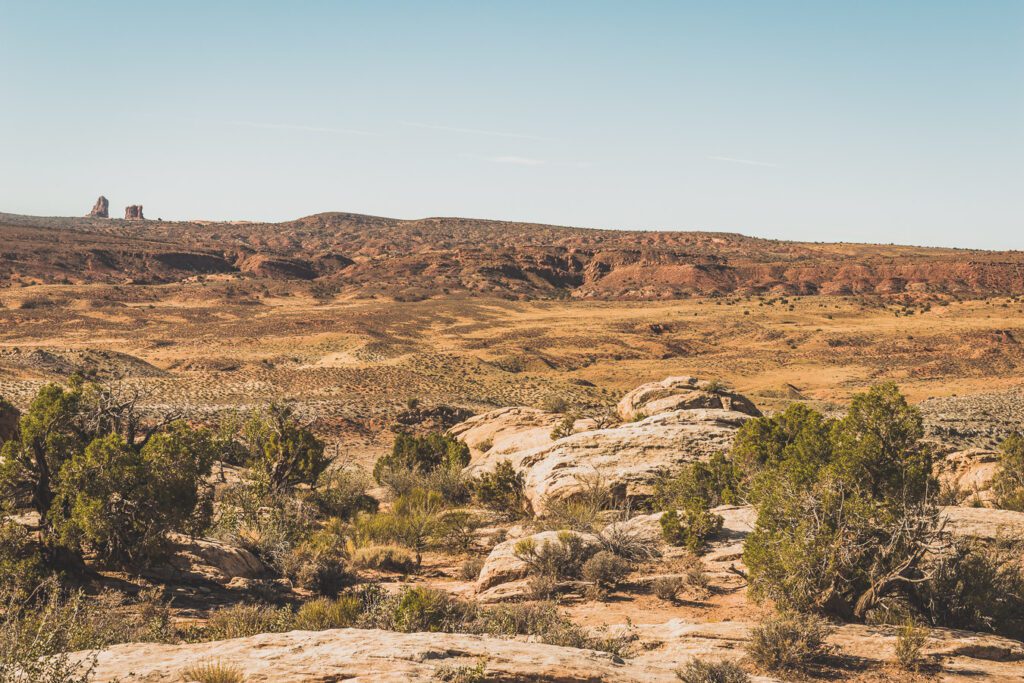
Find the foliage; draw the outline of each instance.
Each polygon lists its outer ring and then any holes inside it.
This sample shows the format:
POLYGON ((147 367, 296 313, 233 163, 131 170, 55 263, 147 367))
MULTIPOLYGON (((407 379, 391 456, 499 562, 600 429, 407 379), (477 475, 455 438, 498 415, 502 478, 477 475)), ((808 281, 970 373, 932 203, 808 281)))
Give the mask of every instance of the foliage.
POLYGON ((697 505, 692 505, 679 511, 671 510, 664 513, 659 520, 663 537, 666 542, 672 545, 685 547, 695 552, 703 548, 706 542, 721 532, 724 521, 723 517, 713 513, 705 507, 697 505))
POLYGON ((739 468, 722 454, 714 454, 707 462, 696 462, 687 464, 673 476, 661 477, 656 483, 651 503, 655 510, 670 510, 697 506, 706 507, 715 507, 719 505, 732 505, 741 502, 739 468))
POLYGON ((80 453, 74 455, 62 468, 53 511, 54 528, 62 542, 72 547, 84 546, 96 551, 103 560, 121 565, 156 556, 166 548, 166 532, 188 526, 199 501, 198 487, 203 477, 209 473, 212 460, 208 435, 202 430, 193 430, 183 423, 176 423, 170 430, 156 435, 139 450, 132 447, 117 432, 95 439, 80 453))
POLYGON ((584 562, 594 554, 595 550, 576 533, 569 531, 562 531, 557 534, 557 540, 546 540, 539 544, 532 538, 526 538, 518 541, 514 547, 516 557, 527 564, 531 573, 556 579, 579 578, 584 562))
POLYGON ((358 597, 351 595, 344 595, 334 599, 323 597, 304 603, 298 610, 295 615, 293 627, 298 630, 318 631, 331 629, 352 627, 358 620, 362 610, 362 605, 358 597))
POLYGON ((183 680, 196 683, 244 683, 245 679, 243 671, 237 666, 218 661, 210 661, 189 666, 181 672, 183 680))
POLYGON ((600 525, 602 513, 612 507, 614 500, 612 492, 604 479, 597 471, 590 475, 584 475, 577 477, 582 488, 570 497, 549 499, 544 502, 545 516, 541 521, 544 528, 552 530, 561 530, 592 531, 600 525))
POLYGON ((16 522, 0 519, 0 595, 8 591, 14 595, 26 596, 42 581, 48 572, 41 558, 40 550, 32 540, 28 531, 16 522))
POLYGON ((685 583, 681 577, 675 576, 657 577, 652 583, 652 592, 660 599, 665 601, 674 603, 677 599, 679 593, 683 590, 685 583))
POLYGON ((373 472, 374 479, 381 484, 385 484, 389 472, 398 471, 410 471, 425 475, 437 469, 460 470, 470 463, 470 454, 468 446, 457 439, 441 433, 432 433, 424 436, 420 436, 404 433, 397 433, 391 453, 378 459, 373 472))
POLYGON ((385 545, 375 544, 351 549, 349 554, 353 566, 357 568, 367 568, 408 574, 417 568, 415 554, 403 547, 389 544, 385 545))
POLYGON ((993 481, 993 490, 995 494, 995 503, 999 508, 1024 512, 1024 437, 1020 434, 1014 434, 1007 438, 1000 446, 1000 468, 993 481))
POLYGON ((266 482, 270 490, 276 492, 302 484, 313 485, 330 464, 330 459, 324 454, 324 445, 307 427, 300 424, 291 407, 279 404, 272 404, 263 411, 252 415, 244 430, 245 439, 252 455, 251 466, 266 482))
POLYGON ((528 508, 524 492, 524 477, 521 472, 517 472, 511 462, 507 460, 503 460, 497 463, 493 472, 484 472, 473 482, 472 486, 475 499, 483 506, 503 514, 510 518, 515 519, 526 515, 528 508))
POLYGON ((821 619, 812 615, 789 613, 783 613, 767 618, 752 630, 747 648, 748 653, 757 664, 771 671, 795 671, 804 670, 829 652, 825 642, 832 628, 821 619))
POLYGON ((215 641, 252 636, 262 633, 286 632, 292 628, 294 620, 292 611, 288 608, 254 604, 239 604, 212 611, 202 631, 203 639, 215 641))
POLYGON ((899 629, 895 646, 895 655, 897 663, 903 670, 917 672, 920 668, 923 660, 922 651, 928 640, 928 630, 908 619, 899 629))
POLYGON ((749 683, 750 677, 738 664, 725 660, 714 662, 705 662, 701 660, 693 659, 682 669, 676 672, 677 678, 684 683, 749 683))
POLYGON ((398 599, 391 616, 394 630, 402 632, 455 632, 472 610, 472 606, 452 597, 446 592, 425 587, 415 586, 405 590, 398 599))
POLYGON ((477 580, 484 566, 485 562, 483 558, 479 557, 474 557, 464 561, 460 568, 460 578, 466 581, 473 581, 477 580))
POLYGON ((398 543, 412 550, 416 555, 416 565, 420 565, 423 552, 433 540, 441 536, 446 530, 445 501, 439 493, 421 489, 415 489, 396 500, 391 511, 372 515, 362 515, 356 519, 355 526, 356 540, 359 545, 369 542, 382 543, 398 543))
POLYGON ((658 548, 647 539, 639 531, 631 530, 622 523, 613 523, 603 529, 598 535, 598 539, 604 549, 632 562, 650 560, 660 555, 658 548))
POLYGON ((486 671, 487 657, 480 657, 475 665, 471 666, 465 665, 457 667, 443 666, 438 668, 434 673, 433 680, 441 681, 445 683, 482 683, 487 680, 486 671))
POLYGON ((936 488, 930 472, 931 454, 920 440, 923 435, 922 419, 892 384, 883 384, 853 398, 848 415, 833 423, 805 406, 792 406, 779 416, 748 421, 739 431, 733 453, 758 513, 757 527, 747 540, 744 553, 754 597, 770 598, 783 607, 805 611, 817 608, 844 618, 864 619, 891 595, 906 592, 924 576, 922 567, 939 532, 938 514, 928 493, 936 488))
POLYGON ((606 550, 600 550, 584 562, 581 568, 581 577, 592 584, 597 591, 599 595, 603 595, 606 591, 614 589, 632 570, 630 563, 624 559, 606 550))
POLYGON ((368 477, 362 472, 353 468, 338 467, 326 470, 319 478, 311 499, 325 516, 348 520, 361 512, 377 512, 378 502, 365 492, 368 487, 368 477))
POLYGON ((316 531, 293 547, 290 551, 278 557, 277 562, 283 574, 289 578, 297 586, 327 595, 336 595, 351 578, 348 571, 346 540, 338 520, 333 520, 323 528, 316 531))
POLYGON ((561 420, 554 427, 549 435, 552 440, 557 440, 572 435, 574 426, 577 418, 573 414, 568 414, 563 416, 561 420))

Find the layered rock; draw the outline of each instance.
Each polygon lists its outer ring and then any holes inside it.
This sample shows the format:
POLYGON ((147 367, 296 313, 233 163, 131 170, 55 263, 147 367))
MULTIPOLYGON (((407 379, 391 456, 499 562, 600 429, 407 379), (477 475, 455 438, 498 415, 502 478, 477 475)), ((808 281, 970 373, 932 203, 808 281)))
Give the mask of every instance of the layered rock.
POLYGON ((125 207, 125 211, 124 216, 125 220, 144 220, 143 209, 143 205, 130 205, 125 207))
MULTIPOLYGON (((565 417, 558 413, 551 413, 528 407, 508 407, 495 410, 472 417, 452 427, 448 433, 466 443, 470 450, 471 462, 467 472, 471 474, 492 470, 500 460, 511 460, 518 467, 520 460, 530 451, 553 443, 552 433, 565 417)), ((578 420, 574 426, 574 431, 593 427, 595 423, 591 420, 578 420)))
POLYGON ((991 489, 994 477, 1000 469, 998 452, 989 450, 972 448, 955 452, 936 462, 933 468, 933 472, 942 488, 952 494, 956 493, 956 503, 961 505, 970 504, 993 505, 994 493, 991 489))
POLYGON ((660 381, 644 384, 629 392, 618 402, 617 411, 620 418, 627 421, 635 420, 652 415, 677 410, 687 410, 700 408, 730 410, 753 416, 761 416, 760 412, 750 400, 743 396, 723 389, 715 383, 688 376, 666 378, 660 381))
POLYGON ((109 202, 106 197, 100 195, 93 207, 87 216, 95 218, 109 218, 109 202))

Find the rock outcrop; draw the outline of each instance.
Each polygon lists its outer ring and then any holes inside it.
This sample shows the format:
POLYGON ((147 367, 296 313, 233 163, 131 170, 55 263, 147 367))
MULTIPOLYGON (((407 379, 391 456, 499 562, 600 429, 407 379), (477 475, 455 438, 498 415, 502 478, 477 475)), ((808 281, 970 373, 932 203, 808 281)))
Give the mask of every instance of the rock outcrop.
POLYGON ((571 531, 560 532, 556 531, 543 531, 524 538, 514 538, 503 542, 494 547, 486 559, 477 581, 476 586, 481 602, 491 602, 523 596, 526 588, 524 580, 528 578, 529 566, 516 555, 515 548, 518 543, 526 539, 531 540, 539 547, 549 543, 560 544, 559 535, 563 533, 570 534, 579 540, 583 548, 594 549, 601 544, 599 538, 593 534, 571 531), (503 586, 501 591, 489 591, 497 586, 503 586), (510 586, 513 582, 518 585, 510 586))
POLYGON ((125 211, 124 216, 125 220, 144 220, 143 209, 143 205, 130 205, 125 207, 125 211))
POLYGON ((977 504, 992 506, 994 494, 991 487, 995 476, 999 470, 999 453, 989 450, 973 448, 955 452, 936 462, 933 468, 933 472, 943 489, 957 496, 956 501, 957 505, 977 504))
POLYGON ((165 565, 153 568, 147 573, 153 578, 196 584, 213 583, 226 586, 239 579, 248 580, 260 580, 272 576, 271 572, 257 557, 247 550, 229 545, 210 539, 194 539, 182 534, 173 533, 169 538, 174 544, 174 549, 165 565))
MULTIPOLYGON (((452 427, 448 433, 466 443, 470 450, 471 460, 467 473, 474 474, 484 471, 491 471, 500 460, 511 460, 517 467, 522 457, 533 449, 548 446, 553 443, 552 432, 565 419, 561 413, 551 413, 528 407, 509 407, 495 410, 472 417, 452 427)), ((593 428, 597 424, 592 420, 577 420, 573 428, 574 432, 593 428)))
POLYGON ((99 196, 87 217, 98 218, 109 218, 109 202, 105 196, 99 196))
POLYGON ((743 396, 721 388, 715 383, 688 376, 669 377, 661 381, 644 384, 626 394, 618 403, 617 410, 619 417, 627 422, 656 414, 677 410, 688 410, 700 408, 719 409, 739 412, 751 416, 761 416, 760 412, 750 400, 743 396))

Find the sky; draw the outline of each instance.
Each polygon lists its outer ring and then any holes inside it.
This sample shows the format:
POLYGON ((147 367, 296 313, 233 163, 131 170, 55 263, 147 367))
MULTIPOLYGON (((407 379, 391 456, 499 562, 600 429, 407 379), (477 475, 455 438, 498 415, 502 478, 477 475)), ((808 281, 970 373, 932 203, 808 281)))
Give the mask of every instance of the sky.
POLYGON ((781 239, 1024 249, 1024 0, 635 1, 303 2, 63 2, 0 0, 0 211, 40 215, 82 215, 102 193, 118 216, 126 204, 144 204, 147 219, 287 220, 327 210, 407 218, 462 216, 605 228, 727 231, 781 239))

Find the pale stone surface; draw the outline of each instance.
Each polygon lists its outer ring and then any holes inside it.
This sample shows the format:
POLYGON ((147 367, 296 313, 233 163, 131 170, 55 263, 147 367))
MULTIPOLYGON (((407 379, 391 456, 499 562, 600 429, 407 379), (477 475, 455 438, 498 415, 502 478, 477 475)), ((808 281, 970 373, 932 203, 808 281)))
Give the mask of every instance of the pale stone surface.
POLYGON ((688 376, 679 376, 641 385, 626 394, 617 405, 617 411, 620 418, 627 421, 671 411, 704 408, 731 410, 753 416, 760 416, 760 412, 750 400, 739 394, 719 389, 712 382, 688 376))
POLYGON ((153 576, 183 581, 198 582, 208 581, 224 585, 230 584, 234 579, 257 580, 270 576, 269 570, 257 557, 247 550, 210 539, 192 539, 185 535, 175 533, 170 535, 170 539, 175 545, 174 551, 165 566, 155 568, 147 573, 153 576))
POLYGON ((941 509, 947 520, 946 529, 955 535, 986 540, 1024 540, 1024 513, 1006 510, 966 507, 948 506, 941 509))
POLYGON ((974 448, 952 453, 936 462, 932 469, 942 488, 961 492, 956 504, 966 505, 977 501, 988 506, 992 505, 994 494, 991 488, 995 476, 999 470, 999 454, 995 451, 974 448))

